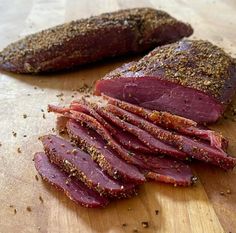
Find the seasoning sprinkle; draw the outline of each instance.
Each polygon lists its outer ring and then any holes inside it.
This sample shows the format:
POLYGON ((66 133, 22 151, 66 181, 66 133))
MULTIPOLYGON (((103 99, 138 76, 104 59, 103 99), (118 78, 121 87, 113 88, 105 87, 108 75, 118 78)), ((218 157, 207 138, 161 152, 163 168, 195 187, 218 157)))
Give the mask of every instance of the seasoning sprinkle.
POLYGON ((27 117, 27 115, 25 114, 23 114, 23 118, 26 119, 27 117))
POLYGON ((13 131, 12 132, 13 136, 16 137, 17 135, 17 133, 13 131))
POLYGON ((158 215, 159 214, 159 210, 155 210, 155 214, 158 215))
POLYGON ((39 196, 39 200, 40 200, 42 204, 44 201, 42 197, 43 196, 39 196))
POLYGON ((40 180, 39 179, 37 175, 35 175, 35 176, 36 181, 40 180))
POLYGON ((31 210, 33 209, 29 206, 27 206, 26 210, 29 212, 33 211, 31 210))
POLYGON ((18 153, 21 153, 22 152, 20 147, 18 147, 17 150, 18 153))
POLYGON ((149 227, 149 223, 146 221, 144 221, 141 223, 143 228, 148 228, 149 227))

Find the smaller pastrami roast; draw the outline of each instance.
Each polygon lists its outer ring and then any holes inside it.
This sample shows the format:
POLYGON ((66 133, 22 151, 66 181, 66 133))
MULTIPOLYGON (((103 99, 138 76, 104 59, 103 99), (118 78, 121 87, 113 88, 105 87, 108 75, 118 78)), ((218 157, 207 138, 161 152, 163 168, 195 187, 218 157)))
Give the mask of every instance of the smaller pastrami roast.
POLYGON ((221 116, 234 95, 236 87, 236 60, 232 58, 220 48, 206 41, 198 40, 183 40, 178 42, 157 48, 137 62, 131 62, 120 67, 108 74, 96 83, 95 92, 98 95, 104 94, 131 103, 153 110, 165 111, 191 119, 200 123, 211 123, 217 121, 221 116))

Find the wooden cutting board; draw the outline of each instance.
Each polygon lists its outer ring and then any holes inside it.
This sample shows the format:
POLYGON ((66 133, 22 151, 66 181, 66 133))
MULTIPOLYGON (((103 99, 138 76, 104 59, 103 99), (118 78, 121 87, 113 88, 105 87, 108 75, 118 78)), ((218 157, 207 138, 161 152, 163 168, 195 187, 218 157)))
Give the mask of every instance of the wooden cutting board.
MULTIPOLYGON (((236 171, 227 173, 215 168, 200 164, 195 166, 195 170, 200 178, 200 182, 192 188, 175 188, 167 185, 156 183, 147 183, 140 188, 138 196, 131 199, 114 202, 105 209, 99 210, 88 209, 77 206, 69 200, 62 194, 35 177, 36 173, 32 160, 34 152, 42 150, 42 147, 38 140, 38 136, 50 132, 55 125, 55 115, 46 113, 47 103, 66 104, 80 95, 78 92, 73 91, 86 83, 90 85, 108 72, 133 57, 89 66, 71 72, 42 76, 18 75, 7 73, 0 73, 0 120, 1 128, 0 143, 0 233, 29 233, 33 232, 54 233, 121 232, 147 232, 187 233, 194 232, 236 232, 236 171), (141 224, 144 220, 149 222, 149 228, 143 228, 141 224), (231 194, 227 194, 227 190, 231 190, 231 194)), ((0 22, 0 47, 2 48, 11 42, 29 33, 71 20, 121 8, 147 6, 165 10, 177 18, 191 23, 194 28, 195 32, 192 38, 200 38, 209 40, 235 55, 236 30, 236 0, 193 1, 181 0, 172 1, 160 0, 68 0, 55 0, 51 1, 39 0, 16 0, 8 1, 0 0, 1 15, 0 22)), ((229 152, 236 155, 236 123, 228 119, 218 123, 214 128, 223 132, 230 140, 229 152)))

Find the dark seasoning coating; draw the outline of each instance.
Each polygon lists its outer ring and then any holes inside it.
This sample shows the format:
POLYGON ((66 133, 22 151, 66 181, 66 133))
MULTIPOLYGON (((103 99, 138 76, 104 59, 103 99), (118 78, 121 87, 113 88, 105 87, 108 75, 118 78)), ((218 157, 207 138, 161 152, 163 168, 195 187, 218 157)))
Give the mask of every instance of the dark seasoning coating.
POLYGON ((6 47, 0 54, 0 65, 3 69, 21 73, 36 73, 42 71, 61 69, 80 64, 92 62, 106 57, 110 57, 128 53, 144 51, 156 45, 175 41, 185 36, 191 35, 193 31, 189 25, 180 22, 173 18, 165 12, 149 8, 133 8, 135 9, 122 10, 115 12, 102 14, 98 16, 78 20, 67 23, 51 28, 42 31, 28 36, 6 47), (107 45, 100 40, 100 37, 109 37, 110 33, 110 41, 113 51, 106 51, 107 45), (169 36, 165 31, 170 27, 174 27, 169 36), (159 38, 154 34, 157 30, 161 31, 159 38), (117 41, 113 36, 114 32, 118 37, 117 41), (124 44, 120 43, 119 39, 124 39, 124 44), (100 43, 99 46, 94 47, 95 43, 100 43), (59 67, 56 63, 61 63, 59 67))

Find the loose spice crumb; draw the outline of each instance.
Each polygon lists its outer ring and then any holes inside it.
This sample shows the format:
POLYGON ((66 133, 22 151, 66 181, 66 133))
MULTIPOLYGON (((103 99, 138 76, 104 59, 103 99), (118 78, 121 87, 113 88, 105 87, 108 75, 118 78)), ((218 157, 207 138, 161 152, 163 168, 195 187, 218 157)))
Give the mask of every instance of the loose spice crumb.
POLYGON ((27 135, 23 135, 23 137, 27 137, 27 135))
POLYGON ((43 203, 44 201, 42 197, 43 196, 39 196, 39 200, 43 203))
POLYGON ((133 228, 133 232, 137 233, 138 231, 139 230, 135 228, 134 230, 133 228))
POLYGON ((20 147, 18 147, 17 150, 18 153, 21 153, 22 152, 20 147))
POLYGON ((141 223, 143 228, 148 228, 149 227, 149 223, 146 221, 144 221, 141 223))
POLYGON ((128 224, 124 223, 123 222, 122 227, 126 227, 127 225, 128 224))
POLYGON ((33 209, 29 206, 27 206, 26 210, 29 212, 33 211, 31 210, 33 209))
POLYGON ((15 207, 14 212, 15 215, 17 213, 17 209, 15 207))
POLYGON ((224 196, 225 195, 223 191, 222 192, 221 190, 220 195, 224 196))
POLYGON ((43 113, 43 119, 46 119, 45 113, 43 113))
POLYGON ((12 132, 13 136, 16 137, 17 135, 17 133, 13 131, 12 132))
POLYGON ((65 94, 61 93, 59 94, 57 94, 56 97, 61 97, 65 94))
POLYGON ((41 108, 41 112, 44 112, 43 108, 42 110, 41 108))
POLYGON ((37 175, 35 175, 35 176, 36 181, 40 180, 39 179, 37 175))
POLYGON ((23 114, 23 118, 26 119, 27 117, 27 115, 25 114, 23 114))
POLYGON ((155 210, 155 214, 158 215, 159 214, 159 210, 155 210))
POLYGON ((2 144, 0 141, 0 146, 1 148, 2 144))
POLYGON ((130 207, 128 207, 128 211, 131 211, 133 209, 130 207))

